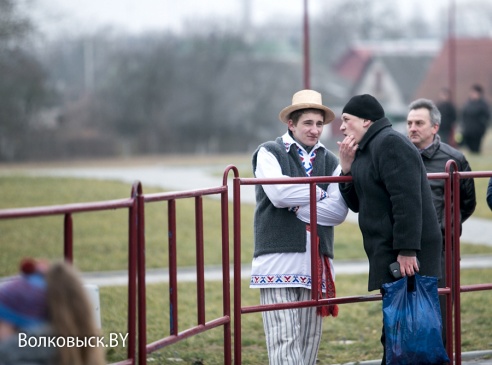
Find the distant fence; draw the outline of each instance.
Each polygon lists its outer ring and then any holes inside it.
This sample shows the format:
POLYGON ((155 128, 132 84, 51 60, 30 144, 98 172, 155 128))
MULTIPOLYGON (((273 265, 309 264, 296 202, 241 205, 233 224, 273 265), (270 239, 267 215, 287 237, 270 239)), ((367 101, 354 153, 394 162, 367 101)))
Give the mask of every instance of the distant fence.
MULTIPOLYGON (((53 215, 64 215, 64 256, 67 261, 73 261, 73 231, 72 214, 105 210, 129 209, 128 237, 128 338, 127 359, 116 364, 146 364, 148 354, 200 333, 222 326, 224 333, 223 351, 225 364, 241 364, 242 351, 241 336, 242 315, 264 311, 313 306, 356 303, 381 300, 381 294, 318 299, 318 277, 312 264, 312 296, 310 301, 272 305, 242 306, 241 297, 241 186, 264 184, 310 184, 311 248, 311 261, 317 262, 318 248, 316 241, 317 220, 315 187, 317 183, 348 182, 352 177, 317 177, 268 179, 240 178, 236 167, 231 165, 224 170, 222 186, 187 191, 151 194, 143 194, 142 185, 138 182, 133 184, 130 198, 117 200, 45 207, 0 210, 0 219, 29 218, 53 215), (168 214, 169 274, 169 297, 170 335, 147 345, 145 232, 145 205, 158 202, 166 202, 168 214), (197 324, 190 328, 179 331, 178 310, 176 199, 195 199, 195 221, 197 284, 197 324), (205 279, 203 225, 203 197, 219 195, 221 203, 222 275, 223 309, 220 317, 207 321, 205 317, 205 279), (234 353, 232 349, 230 281, 228 173, 234 172, 233 184, 234 296, 234 353)), ((457 172, 457 164, 449 160, 444 173, 427 174, 429 179, 441 179, 445 181, 445 237, 446 287, 439 289, 439 294, 446 296, 447 351, 452 363, 461 364, 461 293, 483 290, 492 290, 492 283, 460 286, 460 270, 452 270, 460 267, 460 223, 459 202, 460 192, 457 188, 461 179, 492 177, 492 172, 457 172)))

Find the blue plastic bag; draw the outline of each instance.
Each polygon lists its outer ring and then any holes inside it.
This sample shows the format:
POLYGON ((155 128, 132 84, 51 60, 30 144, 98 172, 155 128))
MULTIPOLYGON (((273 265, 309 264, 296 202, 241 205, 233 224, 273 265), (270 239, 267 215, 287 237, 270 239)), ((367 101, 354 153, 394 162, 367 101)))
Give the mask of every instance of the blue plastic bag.
POLYGON ((384 292, 383 301, 383 319, 385 335, 386 364, 397 365, 442 364, 450 361, 443 345, 442 336, 442 321, 438 295, 437 278, 416 274, 414 281, 414 290, 408 291, 408 276, 397 281, 383 285, 384 292))

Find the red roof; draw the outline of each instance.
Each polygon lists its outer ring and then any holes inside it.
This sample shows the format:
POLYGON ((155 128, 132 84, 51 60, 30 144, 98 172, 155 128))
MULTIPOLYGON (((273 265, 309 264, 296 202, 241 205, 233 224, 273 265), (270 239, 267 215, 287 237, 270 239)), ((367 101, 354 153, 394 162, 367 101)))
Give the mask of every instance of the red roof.
MULTIPOLYGON (((461 107, 468 98, 468 93, 471 85, 477 83, 481 84, 484 88, 486 96, 492 96, 492 38, 479 38, 475 39, 455 39, 456 69, 456 84, 455 99, 458 106, 461 107)), ((448 40, 438 55, 434 60, 416 93, 415 98, 423 97, 435 100, 441 87, 450 87, 449 69, 450 65, 449 55, 450 51, 450 41, 448 40)))
POLYGON ((353 83, 359 80, 365 68, 372 56, 372 52, 368 49, 357 48, 359 49, 352 49, 345 54, 336 64, 334 68, 337 73, 343 77, 349 80, 353 83))

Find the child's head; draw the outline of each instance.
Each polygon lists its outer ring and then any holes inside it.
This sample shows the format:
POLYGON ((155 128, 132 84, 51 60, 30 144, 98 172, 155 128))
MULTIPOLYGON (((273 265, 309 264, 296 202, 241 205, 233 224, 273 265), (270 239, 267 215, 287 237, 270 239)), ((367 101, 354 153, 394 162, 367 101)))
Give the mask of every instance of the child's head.
MULTIPOLYGON (((0 285, 0 341, 23 332, 35 332, 42 335, 44 330, 50 336, 82 339, 101 335, 95 323, 92 305, 77 271, 69 264, 65 262, 50 263, 28 259, 21 262, 21 275, 0 285)), ((104 356, 104 349, 100 347, 89 347, 66 346, 57 348, 57 365, 101 365, 105 363, 104 356)))
POLYGON ((42 266, 30 259, 26 259, 21 262, 20 268, 21 274, 13 279, 0 286, 0 340, 1 340, 20 331, 28 331, 33 328, 46 325, 48 319, 48 315, 46 282, 42 270, 42 266))

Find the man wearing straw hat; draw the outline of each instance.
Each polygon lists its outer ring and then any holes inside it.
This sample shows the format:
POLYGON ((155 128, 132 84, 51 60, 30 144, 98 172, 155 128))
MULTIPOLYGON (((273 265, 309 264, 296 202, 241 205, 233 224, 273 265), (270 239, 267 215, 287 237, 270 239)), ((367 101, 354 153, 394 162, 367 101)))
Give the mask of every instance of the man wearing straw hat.
MULTIPOLYGON (((311 300, 310 212, 309 203, 310 197, 309 184, 288 184, 268 185, 256 185, 256 206, 254 224, 255 247, 250 288, 260 288, 261 305, 311 300)), ((335 118, 333 111, 322 104, 321 94, 312 90, 302 90, 294 94, 291 104, 280 112, 279 119, 287 125, 287 132, 276 140, 261 144, 253 155, 253 170, 256 178, 274 178, 320 176, 338 176, 341 171, 337 157, 323 146, 319 140, 324 126, 335 118)), ((265 333, 270 364, 315 365, 322 329, 322 317, 330 315, 337 316, 337 306, 324 306, 262 312, 265 333)), ((320 286, 319 290, 329 297, 335 297, 333 258, 334 226, 344 221, 348 210, 336 183, 324 184, 316 186, 317 214, 317 227, 320 257, 316 264, 320 286)))

